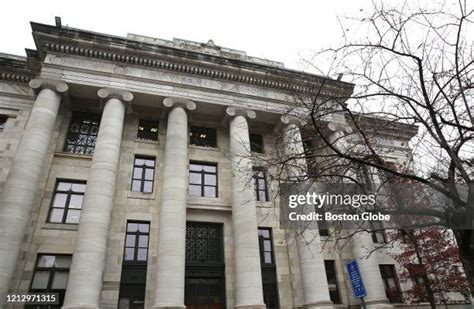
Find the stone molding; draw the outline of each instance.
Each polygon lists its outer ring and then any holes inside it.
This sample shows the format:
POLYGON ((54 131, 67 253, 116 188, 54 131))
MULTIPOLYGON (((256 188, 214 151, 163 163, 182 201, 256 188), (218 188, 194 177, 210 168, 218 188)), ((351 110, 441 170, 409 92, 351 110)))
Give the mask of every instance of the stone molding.
POLYGON ((35 92, 39 92, 42 89, 50 89, 57 92, 61 94, 66 94, 69 88, 68 85, 64 82, 60 80, 47 79, 43 78, 36 78, 30 81, 29 80, 29 85, 35 92))
POLYGON ((28 76, 15 73, 12 73, 0 72, 0 80, 12 81, 14 82, 27 83, 30 81, 30 77, 28 76))
MULTIPOLYGON (((274 80, 262 78, 240 73, 232 73, 202 66, 185 64, 168 61, 151 59, 140 56, 132 56, 120 53, 55 43, 49 42, 44 45, 45 50, 53 52, 63 53, 110 61, 155 68, 206 77, 244 83, 262 87, 278 89, 285 91, 309 94, 328 95, 333 95, 338 94, 341 98, 348 97, 352 91, 337 89, 340 91, 329 91, 324 89, 320 89, 321 84, 314 81, 310 83, 303 80, 297 81, 287 81, 292 79, 291 77, 274 80), (301 86, 305 84, 309 86, 301 86)), ((330 86, 323 86, 329 88, 330 86)))
POLYGON ((232 106, 226 108, 226 114, 229 116, 233 117, 238 116, 242 116, 246 118, 247 119, 255 119, 256 117, 256 113, 255 111, 250 109, 233 107, 232 106))
POLYGON ((185 110, 187 110, 192 111, 196 109, 196 103, 191 100, 182 98, 172 97, 168 97, 163 100, 163 105, 166 107, 170 108, 177 107, 181 107, 185 110))

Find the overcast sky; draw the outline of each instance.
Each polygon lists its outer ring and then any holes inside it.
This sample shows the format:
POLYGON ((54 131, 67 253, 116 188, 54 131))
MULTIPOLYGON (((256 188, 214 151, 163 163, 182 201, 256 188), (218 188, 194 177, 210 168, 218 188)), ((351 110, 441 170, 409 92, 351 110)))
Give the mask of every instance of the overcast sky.
POLYGON ((354 16, 362 8, 370 7, 371 0, 275 1, 258 0, 222 1, 198 0, 192 1, 147 1, 135 0, 121 1, 83 0, 71 1, 63 0, 56 1, 44 0, 40 1, 9 0, 3 1, 0 16, 0 52, 20 55, 24 55, 24 48, 34 48, 29 21, 54 24, 54 16, 61 16, 63 25, 121 36, 133 33, 166 39, 179 38, 202 42, 212 39, 217 45, 246 51, 250 55, 284 62, 287 68, 305 69, 300 60, 303 54, 337 43, 341 36, 337 16, 354 16))

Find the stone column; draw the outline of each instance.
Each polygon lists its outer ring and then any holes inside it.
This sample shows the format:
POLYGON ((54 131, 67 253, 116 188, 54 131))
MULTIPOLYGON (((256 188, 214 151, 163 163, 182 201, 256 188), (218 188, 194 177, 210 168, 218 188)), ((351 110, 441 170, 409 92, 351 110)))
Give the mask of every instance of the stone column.
POLYGON ((17 262, 20 258, 20 253, 24 235, 29 221, 29 215, 35 201, 36 195, 46 159, 59 109, 61 98, 61 94, 67 91, 68 87, 64 82, 38 78, 30 81, 29 86, 38 91, 27 125, 23 134, 14 158, 13 163, 5 184, 2 197, 0 201, 0 303, 4 298, 15 270, 17 262))
POLYGON ((352 252, 355 259, 357 260, 366 290, 367 295, 364 299, 367 307, 375 309, 380 308, 393 308, 393 305, 390 304, 386 296, 384 285, 380 271, 376 252, 373 253, 368 257, 369 252, 373 250, 374 245, 370 234, 366 232, 360 232, 352 236, 352 252))
POLYGON ((230 121, 230 149, 232 172, 232 210, 233 232, 235 275, 235 308, 265 308, 263 300, 263 293, 259 246, 255 196, 253 174, 250 149, 249 132, 247 118, 253 119, 257 116, 254 111, 228 107, 226 113, 233 118, 230 121))
POLYGON ((125 104, 134 98, 131 92, 113 89, 100 89, 97 96, 106 101, 103 111, 91 167, 89 173, 82 211, 76 241, 76 246, 73 256, 65 299, 63 308, 99 308, 103 274, 105 263, 108 233, 110 224, 115 192, 125 111, 125 104))
POLYGON ((188 178, 188 119, 186 110, 192 110, 196 109, 196 104, 189 100, 174 98, 166 98, 163 103, 167 107, 171 108, 168 117, 164 158, 163 178, 159 224, 159 238, 157 264, 156 285, 153 308, 184 308, 185 266, 186 214, 188 178))
MULTIPOLYGON (((379 267, 377 253, 375 252, 368 256, 369 252, 373 251, 374 245, 370 234, 366 232, 361 232, 353 235, 351 240, 352 244, 352 252, 355 259, 357 260, 367 293, 367 297, 364 298, 367 307, 375 309, 380 308, 393 308, 386 297, 384 286, 379 267)), ((341 122, 332 122, 328 124, 328 128, 332 133, 330 140, 331 143, 336 143, 342 153, 348 150, 347 142, 344 137, 352 132, 350 127, 341 122)))
MULTIPOLYGON (((304 304, 304 308, 332 308, 333 304, 330 297, 324 262, 324 258, 318 229, 306 229, 297 233, 296 237, 296 241, 299 257, 300 270, 302 279, 304 304)), ((299 120, 285 115, 280 118, 284 125, 282 130, 283 138, 283 151, 286 158, 296 158, 289 161, 286 169, 289 179, 297 180, 299 176, 304 176, 306 168, 306 163, 305 159, 301 157, 304 151, 301 134, 298 126, 299 120)))

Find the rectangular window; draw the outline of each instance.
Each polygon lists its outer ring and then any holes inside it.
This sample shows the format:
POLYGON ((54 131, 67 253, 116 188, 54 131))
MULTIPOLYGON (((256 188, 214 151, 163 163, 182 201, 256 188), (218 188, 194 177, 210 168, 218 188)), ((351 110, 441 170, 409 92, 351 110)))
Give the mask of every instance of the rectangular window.
POLYGON ((134 160, 133 172, 132 177, 132 185, 131 189, 133 192, 152 193, 153 191, 154 178, 155 168, 155 158, 148 157, 136 156, 134 160))
POLYGON ((48 219, 48 222, 53 223, 57 223, 78 224, 80 218, 84 195, 86 188, 86 182, 82 181, 62 180, 58 180, 56 185, 48 219))
POLYGON ((427 289, 426 291, 425 274, 426 274, 425 269, 422 264, 409 264, 407 268, 415 290, 417 291, 418 300, 421 302, 428 302, 427 289))
POLYGON ((271 228, 258 228, 259 243, 261 266, 264 300, 267 309, 279 308, 279 301, 277 281, 276 271, 276 267, 274 255, 274 251, 272 237, 272 232, 271 228))
POLYGON ((94 152, 100 121, 100 115, 91 113, 79 112, 73 112, 68 132, 66 137, 66 141, 64 147, 64 151, 69 153, 90 155, 94 152))
POLYGON ((139 122, 137 137, 138 140, 149 141, 158 141, 158 136, 159 122, 157 121, 148 120, 140 119, 139 122))
POLYGON ((4 115, 0 115, 0 132, 4 130, 6 122, 8 118, 8 116, 4 115))
POLYGON ((371 233, 372 235, 372 239, 374 243, 385 243, 387 242, 383 224, 379 221, 372 221, 370 222, 372 231, 371 233))
POLYGON ((251 152, 262 153, 264 153, 264 149, 263 136, 259 134, 254 133, 250 133, 249 137, 250 139, 250 144, 251 152))
POLYGON ((380 270, 384 285, 387 298, 389 299, 391 303, 402 303, 402 296, 399 284, 394 265, 388 264, 386 265, 379 265, 380 270))
POLYGON ((217 165, 213 163, 208 163, 190 162, 189 175, 189 195, 193 196, 210 197, 217 197, 218 195, 217 169, 217 165))
POLYGON ((336 304, 340 304, 341 303, 339 291, 338 287, 337 274, 334 260, 324 260, 325 268, 328 284, 329 292, 331 301, 336 304))
POLYGON ((147 264, 148 256, 148 247, 150 230, 150 226, 149 222, 128 221, 125 238, 124 258, 123 260, 119 294, 119 303, 118 308, 144 308, 144 304, 146 285, 147 264))
POLYGON ((253 175, 255 183, 255 187, 256 197, 257 201, 265 202, 269 201, 269 197, 267 185, 266 176, 264 168, 260 167, 254 167, 253 170, 253 175))
POLYGON ((212 128, 199 127, 195 126, 191 126, 190 131, 190 144, 193 145, 205 147, 209 147, 216 148, 217 146, 217 138, 216 129, 212 128))
POLYGON ((67 285, 72 256, 70 255, 60 255, 40 254, 38 257, 35 268, 33 277, 30 288, 30 292, 35 293, 59 293, 59 305, 53 306, 59 308, 63 305, 65 292, 67 285))
POLYGON ((149 223, 139 222, 127 222, 127 228, 125 241, 124 258, 124 264, 146 264, 148 257, 149 228, 149 223))

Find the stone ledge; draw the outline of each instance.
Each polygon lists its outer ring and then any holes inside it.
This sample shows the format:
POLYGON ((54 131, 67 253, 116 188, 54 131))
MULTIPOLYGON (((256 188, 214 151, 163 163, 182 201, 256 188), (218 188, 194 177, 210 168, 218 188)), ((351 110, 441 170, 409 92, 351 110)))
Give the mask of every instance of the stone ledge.
POLYGON ((45 223, 42 228, 42 229, 51 230, 62 230, 77 231, 78 229, 78 224, 72 224, 54 223, 45 223))

